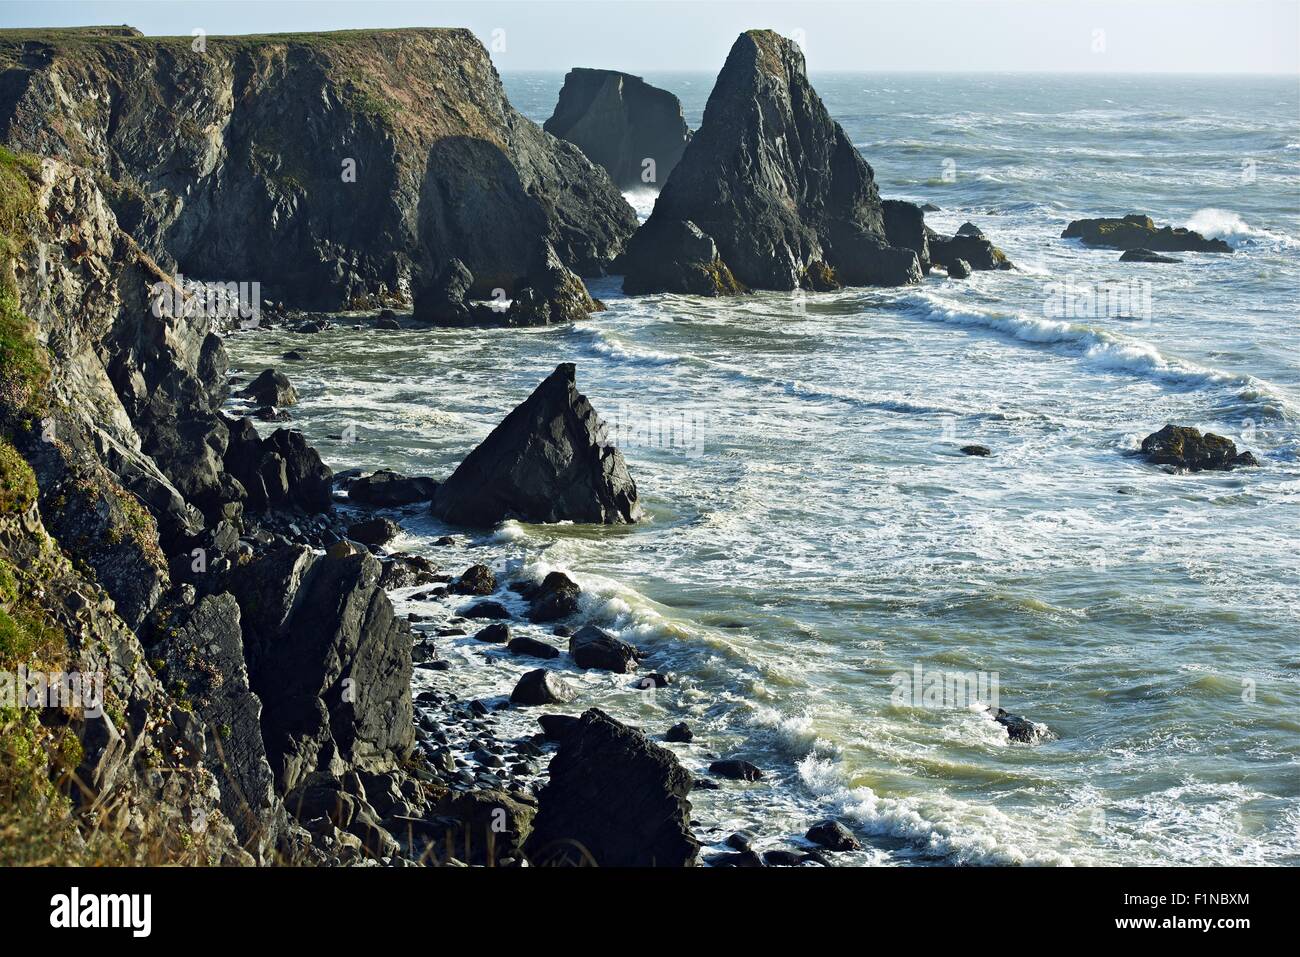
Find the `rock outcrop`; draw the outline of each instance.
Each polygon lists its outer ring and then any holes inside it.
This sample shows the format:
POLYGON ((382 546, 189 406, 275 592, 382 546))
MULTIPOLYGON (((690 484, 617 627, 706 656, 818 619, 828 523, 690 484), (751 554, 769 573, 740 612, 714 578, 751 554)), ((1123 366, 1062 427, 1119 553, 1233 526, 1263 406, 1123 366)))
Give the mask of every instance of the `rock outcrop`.
POLYGON ((691 137, 677 96, 651 85, 639 77, 610 70, 575 68, 567 74, 553 115, 542 126, 546 132, 577 145, 590 160, 606 170, 617 187, 624 190, 661 188, 678 162, 691 137))
POLYGON ((439 488, 433 504, 433 513, 448 522, 471 526, 489 526, 509 518, 538 523, 566 521, 615 524, 635 522, 639 515, 636 487, 619 450, 607 442, 603 426, 590 402, 576 390, 574 364, 563 363, 502 421, 439 488))
POLYGON ((566 267, 584 275, 600 275, 636 227, 636 216, 606 175, 571 144, 549 136, 510 106, 487 51, 466 29, 406 29, 251 37, 206 37, 204 51, 192 50, 190 40, 51 30, 0 33, 0 139, 19 149, 73 161, 100 176, 119 222, 165 270, 222 282, 260 282, 263 296, 305 309, 408 301, 411 288, 434 278, 454 256, 473 273, 475 296, 489 297, 495 287, 513 295, 548 241, 566 267))
POLYGON ((1158 264, 1173 264, 1183 261, 1173 257, 1165 256, 1144 248, 1126 250, 1120 257, 1119 262, 1136 262, 1158 264))
POLYGON ((891 246, 872 170, 837 123, 832 120, 807 78, 803 56, 796 44, 770 31, 754 30, 742 34, 734 44, 710 96, 703 121, 658 198, 643 240, 632 244, 622 262, 627 291, 692 292, 701 283, 701 275, 719 271, 708 257, 711 247, 694 236, 693 227, 716 244, 717 257, 738 284, 755 289, 823 288, 833 285, 899 285, 921 281, 921 267, 914 249, 891 246), (685 269, 665 270, 664 261, 681 263, 687 248, 696 253, 685 269))
POLYGON ((1167 424, 1164 428, 1146 437, 1141 444, 1142 454, 1153 464, 1172 466, 1194 472, 1206 470, 1228 470, 1242 466, 1258 466, 1259 462, 1250 451, 1238 452, 1234 442, 1225 437, 1210 433, 1201 433, 1197 428, 1167 424))
POLYGON ((539 809, 525 849, 532 863, 547 865, 646 866, 667 867, 694 866, 700 847, 689 828, 691 776, 669 751, 649 741, 642 733, 618 723, 597 709, 590 709, 563 734, 558 753, 549 766, 549 782, 538 795, 539 809))
POLYGON ((1120 218, 1099 218, 1072 221, 1061 234, 1061 238, 1077 238, 1086 245, 1097 247, 1130 250, 1142 249, 1154 252, 1173 252, 1184 251, 1230 253, 1233 249, 1221 239, 1208 239, 1195 231, 1180 227, 1157 227, 1149 216, 1132 213, 1120 218))

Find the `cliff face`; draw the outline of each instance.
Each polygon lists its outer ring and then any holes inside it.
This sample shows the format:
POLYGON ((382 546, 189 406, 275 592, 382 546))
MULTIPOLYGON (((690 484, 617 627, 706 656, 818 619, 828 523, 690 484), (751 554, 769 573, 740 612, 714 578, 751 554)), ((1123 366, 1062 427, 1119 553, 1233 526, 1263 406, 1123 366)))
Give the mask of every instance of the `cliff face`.
POLYGON ((583 275, 600 274, 636 226, 635 215, 606 176, 575 147, 547 135, 510 106, 487 53, 466 29, 421 29, 206 39, 206 50, 193 50, 190 38, 150 38, 69 31, 0 31, 0 140, 37 155, 60 157, 93 171, 121 225, 163 268, 206 280, 261 282, 264 296, 311 309, 406 299, 412 284, 438 275, 453 256, 466 263, 476 280, 475 294, 514 288, 549 240, 565 265, 583 275))
POLYGON ((679 161, 692 136, 685 122, 680 101, 671 93, 648 84, 640 77, 615 71, 576 67, 567 74, 553 115, 544 124, 543 130, 578 146, 588 158, 606 170, 620 190, 660 188, 679 161), (647 167, 646 160, 653 160, 653 167, 647 167))
MULTIPOLYGON (((630 246, 625 266, 629 291, 690 291, 688 282, 676 283, 663 274, 663 262, 683 262, 685 230, 665 228, 665 222, 690 222, 715 242, 722 263, 744 287, 782 290, 868 284, 894 285, 920 281, 921 272, 914 251, 889 245, 874 174, 838 124, 833 121, 807 79, 804 59, 796 44, 768 30, 743 33, 734 44, 707 103, 704 120, 662 191, 642 236, 630 246), (673 240, 671 248, 662 249, 658 236, 673 240)), ((698 262, 684 277, 697 281, 700 274, 723 275, 718 263, 698 262)))

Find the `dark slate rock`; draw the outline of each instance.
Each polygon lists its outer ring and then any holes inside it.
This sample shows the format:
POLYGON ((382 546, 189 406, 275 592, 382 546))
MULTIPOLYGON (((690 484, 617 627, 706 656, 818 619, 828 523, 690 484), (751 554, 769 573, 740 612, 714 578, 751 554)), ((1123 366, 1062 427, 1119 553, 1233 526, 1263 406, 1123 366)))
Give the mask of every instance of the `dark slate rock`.
POLYGON ((569 653, 579 668, 603 670, 619 673, 628 673, 636 670, 638 655, 637 648, 595 626, 589 625, 580 629, 570 638, 569 653))
POLYGON ((526 673, 520 678, 511 695, 511 703, 530 706, 568 703, 576 697, 577 691, 559 675, 546 669, 537 669, 526 673))
POLYGON ((986 446, 975 444, 961 447, 960 452, 969 456, 982 457, 986 457, 991 454, 991 450, 986 446))
POLYGON ((351 524, 347 530, 347 538, 365 545, 382 546, 391 541, 401 533, 401 527, 395 522, 386 518, 379 517, 351 524))
POLYGON ((838 821, 832 820, 827 820, 814 825, 806 834, 806 839, 831 851, 841 852, 861 849, 861 845, 848 828, 838 821))
POLYGON ((387 589, 391 589, 430 584, 440 579, 435 565, 423 556, 405 553, 397 553, 382 561, 383 569, 381 575, 381 586, 387 589))
POLYGON ((665 740, 674 743, 687 743, 693 740, 694 735, 689 725, 685 722, 679 722, 668 729, 665 735, 665 740))
POLYGON ((619 723, 594 708, 585 712, 563 739, 549 767, 549 782, 538 794, 539 811, 525 849, 534 864, 679 867, 695 865, 700 847, 689 828, 691 776, 669 751, 648 741, 643 734, 619 723))
POLYGON ((764 778, 764 774, 758 767, 747 761, 736 759, 727 759, 712 762, 709 767, 709 772, 719 776, 735 780, 756 781, 764 778))
POLYGON ((1146 437, 1141 446, 1142 454, 1153 464, 1173 466, 1195 472, 1206 470, 1229 470, 1241 466, 1258 466, 1259 462, 1249 451, 1239 453, 1231 440, 1212 433, 1203 434, 1196 428, 1167 424, 1164 428, 1146 437))
POLYGON ((578 727, 579 720, 577 716, 554 714, 548 714, 539 716, 538 721, 542 729, 542 733, 546 740, 554 742, 562 741, 568 734, 578 727))
POLYGON ((525 636, 520 636, 509 641, 508 650, 514 654, 547 659, 559 657, 561 653, 559 649, 541 640, 525 636))
POLYGON ((997 708, 993 715, 995 721, 1006 729, 1011 740, 1020 743, 1032 743, 1038 738, 1038 732, 1034 723, 1020 715, 1011 713, 1001 708, 997 708))
POLYGON ((1223 240, 1206 238, 1199 233, 1185 228, 1157 227, 1149 216, 1133 213, 1120 218, 1081 219, 1071 222, 1062 233, 1062 238, 1079 238, 1085 245, 1128 250, 1142 249, 1158 252, 1196 251, 1201 252, 1230 253, 1233 249, 1223 240))
POLYGON ((969 236, 983 238, 984 234, 980 228, 967 220, 957 229, 955 234, 959 236, 969 236))
POLYGON ((889 245, 912 250, 916 255, 923 274, 929 274, 931 266, 928 237, 924 222, 923 209, 914 204, 898 200, 882 200, 882 212, 886 236, 889 245))
POLYGON ((576 144, 591 161, 605 169, 621 191, 661 187, 677 164, 690 138, 678 98, 669 92, 652 86, 639 77, 610 70, 575 68, 567 74, 553 115, 542 126, 547 133, 576 144), (654 160, 653 179, 647 179, 646 159, 654 160))
POLYGON ((763 852, 762 857, 763 863, 769 867, 793 867, 800 866, 805 859, 805 854, 785 849, 774 849, 763 852))
POLYGON ((420 477, 409 478, 390 470, 379 470, 369 476, 356 479, 348 485, 348 497, 351 501, 366 505, 391 507, 432 500, 437 490, 437 482, 430 478, 420 477))
POLYGON ((562 572, 555 571, 548 574, 530 600, 529 620, 535 623, 551 622, 570 616, 578 610, 580 587, 562 572))
POLYGON ((941 236, 931 230, 927 233, 932 263, 945 267, 951 277, 955 267, 960 274, 961 269, 986 271, 1012 269, 1012 263, 1001 250, 986 238, 967 235, 958 235, 950 237, 941 236))
POLYGON ((274 369, 266 369, 238 394, 251 399, 259 406, 267 406, 282 407, 296 404, 298 396, 288 377, 274 369))
POLYGON ((1120 257, 1119 262, 1128 262, 1176 264, 1183 261, 1174 257, 1165 256, 1148 249, 1141 248, 1126 250, 1120 257))
MULTIPOLYGON (((889 246, 873 172, 808 83, 803 55, 795 43, 769 30, 750 30, 736 40, 711 92, 702 123, 663 189, 645 229, 658 229, 658 220, 692 223, 716 244, 721 260, 739 283, 747 288, 787 290, 824 287, 829 283, 898 285, 919 282, 922 274, 914 252, 889 246)), ((655 288, 655 275, 663 273, 658 242, 639 247, 634 240, 623 262, 626 285, 646 292, 655 288)))
POLYGON ((957 258, 949 263, 948 270, 948 276, 952 279, 968 279, 972 271, 970 264, 964 259, 957 258))
POLYGON ((694 223, 684 220, 652 217, 629 241, 627 252, 618 264, 625 269, 623 291, 629 295, 665 292, 705 296, 735 295, 745 291, 745 287, 737 280, 719 254, 717 244, 694 223), (636 265, 631 269, 627 269, 628 262, 636 265))
POLYGON ((639 516, 636 488, 620 452, 606 441, 604 428, 590 402, 576 390, 574 364, 566 363, 557 367, 462 463, 439 489, 432 510, 445 521, 472 526, 490 526, 509 518, 533 522, 570 521, 615 524, 635 521, 639 516))
POLYGON ((499 622, 487 626, 477 632, 473 635, 474 639, 482 642, 500 644, 511 642, 511 632, 508 625, 499 622))
POLYGON ((509 611, 499 602, 487 600, 477 602, 461 613, 464 617, 472 619, 488 619, 498 621, 508 620, 511 616, 509 611))
POLYGON ((489 595, 496 591, 497 585, 495 575, 488 566, 481 564, 473 564, 457 580, 448 586, 448 591, 453 594, 468 595, 489 595))

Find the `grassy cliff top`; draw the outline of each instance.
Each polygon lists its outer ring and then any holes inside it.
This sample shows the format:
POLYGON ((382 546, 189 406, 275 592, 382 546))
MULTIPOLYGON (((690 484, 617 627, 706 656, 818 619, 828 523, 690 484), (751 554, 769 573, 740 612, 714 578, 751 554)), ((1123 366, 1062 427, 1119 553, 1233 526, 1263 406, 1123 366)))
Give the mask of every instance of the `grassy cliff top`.
MULTIPOLYGON (((408 28, 358 29, 321 32, 293 32, 266 34, 206 35, 206 43, 228 49, 246 49, 270 45, 310 45, 322 48, 370 43, 377 40, 424 36, 450 38, 460 35, 473 39, 472 31, 459 27, 414 27, 408 28)), ((112 44, 171 47, 178 46, 190 47, 194 36, 145 36, 133 27, 86 26, 67 28, 0 28, 0 44, 40 43, 65 49, 112 44)))

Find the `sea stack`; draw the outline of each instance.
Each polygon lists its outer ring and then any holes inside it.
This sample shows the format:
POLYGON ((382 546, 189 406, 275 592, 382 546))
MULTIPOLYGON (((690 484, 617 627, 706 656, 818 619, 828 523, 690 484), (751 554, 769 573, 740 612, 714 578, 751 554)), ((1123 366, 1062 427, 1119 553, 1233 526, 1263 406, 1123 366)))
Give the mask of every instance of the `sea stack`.
POLYGON ((543 126, 544 131, 576 145, 590 160, 607 171, 620 190, 660 189, 679 161, 691 137, 677 96, 649 84, 639 77, 615 71, 576 67, 567 74, 553 115, 543 126))
POLYGON ((733 46, 707 103, 704 119, 658 199, 652 217, 632 239, 623 261, 627 291, 697 292, 701 273, 719 276, 715 295, 735 291, 736 284, 755 289, 833 288, 838 285, 900 285, 921 281, 921 268, 915 251, 890 245, 873 171, 826 109, 807 79, 804 57, 795 43, 767 29, 742 33, 733 46), (683 255, 686 246, 708 255, 710 243, 679 241, 697 230, 715 244, 719 262, 696 262, 683 255), (665 261, 694 268, 665 269, 665 261))
POLYGON ((633 523, 639 516, 636 487, 619 450, 607 442, 604 428, 590 402, 576 390, 574 364, 560 364, 463 462, 437 491, 432 512, 447 522, 482 528, 510 518, 536 523, 573 522, 610 524, 633 523))

